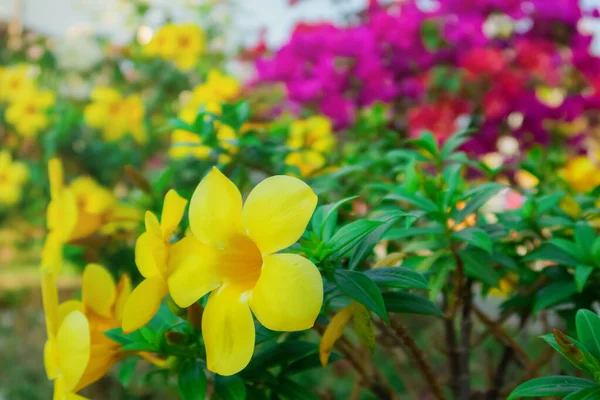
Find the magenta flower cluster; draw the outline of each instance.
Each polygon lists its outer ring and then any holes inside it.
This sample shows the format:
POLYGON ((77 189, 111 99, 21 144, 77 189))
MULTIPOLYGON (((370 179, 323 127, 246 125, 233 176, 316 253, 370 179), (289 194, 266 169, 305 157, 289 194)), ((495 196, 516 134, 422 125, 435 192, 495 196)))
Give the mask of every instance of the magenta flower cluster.
MULTIPOLYGON (((476 153, 495 151, 499 136, 508 135, 516 137, 524 145, 548 142, 556 130, 577 120, 600 107, 600 59, 590 52, 592 36, 581 29, 581 20, 596 15, 582 11, 579 0, 455 0, 405 1, 383 5, 371 0, 368 8, 356 16, 355 23, 340 25, 326 23, 297 25, 289 41, 272 54, 256 59, 257 84, 284 83, 289 104, 295 109, 302 108, 330 116, 339 129, 351 126, 360 110, 378 101, 389 105, 391 122, 405 130, 408 135, 416 135, 425 130, 432 131, 441 141, 466 124, 478 129, 479 135, 466 146, 476 153)), ((569 132, 570 137, 576 137, 592 127, 588 124, 580 124, 579 130, 569 132)))

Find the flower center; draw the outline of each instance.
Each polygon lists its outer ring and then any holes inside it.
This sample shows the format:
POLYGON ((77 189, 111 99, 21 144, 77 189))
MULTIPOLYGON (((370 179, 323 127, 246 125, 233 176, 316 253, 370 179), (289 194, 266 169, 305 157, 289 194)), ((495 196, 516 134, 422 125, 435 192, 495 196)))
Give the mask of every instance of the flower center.
POLYGON ((186 36, 180 36, 178 39, 179 46, 182 48, 186 48, 190 46, 191 42, 190 38, 186 36))
POLYGON ((237 234, 232 236, 222 250, 218 249, 221 253, 219 257, 220 264, 219 269, 224 282, 239 285, 248 290, 254 286, 260 276, 262 265, 262 256, 257 246, 248 236, 241 234, 237 234))

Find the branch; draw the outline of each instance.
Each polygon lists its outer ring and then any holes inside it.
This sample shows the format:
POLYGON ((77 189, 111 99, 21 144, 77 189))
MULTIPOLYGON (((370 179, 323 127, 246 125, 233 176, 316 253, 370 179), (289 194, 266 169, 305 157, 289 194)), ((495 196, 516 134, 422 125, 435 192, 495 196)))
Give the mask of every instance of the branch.
POLYGON ((434 372, 431 366, 428 362, 425 355, 420 349, 403 324, 396 317, 391 320, 391 328, 382 322, 377 323, 378 327, 395 342, 396 345, 404 346, 408 351, 414 360, 419 370, 428 384, 435 398, 439 400, 445 400, 446 398, 437 380, 434 372))
MULTIPOLYGON (((347 338, 342 337, 336 342, 336 347, 350 363, 359 375, 364 386, 372 392, 378 399, 385 400, 401 400, 400 396, 395 392, 386 380, 374 366, 370 360, 368 361, 358 356, 359 352, 347 338)), ((321 324, 315 324, 315 328, 322 336, 326 328, 321 324)))

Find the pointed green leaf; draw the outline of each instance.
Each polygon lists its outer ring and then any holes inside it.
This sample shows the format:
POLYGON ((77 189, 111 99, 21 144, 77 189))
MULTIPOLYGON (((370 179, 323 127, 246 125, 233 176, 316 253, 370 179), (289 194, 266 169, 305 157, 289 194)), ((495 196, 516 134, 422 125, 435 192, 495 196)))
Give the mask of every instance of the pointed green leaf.
POLYGON ((334 274, 337 285, 341 291, 374 312, 388 323, 388 316, 381 292, 375 282, 362 272, 338 269, 334 274))

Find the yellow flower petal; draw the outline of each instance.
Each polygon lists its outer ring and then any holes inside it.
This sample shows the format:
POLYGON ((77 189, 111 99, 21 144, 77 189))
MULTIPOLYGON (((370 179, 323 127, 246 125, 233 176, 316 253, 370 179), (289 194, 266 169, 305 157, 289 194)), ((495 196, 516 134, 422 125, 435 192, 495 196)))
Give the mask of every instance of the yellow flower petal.
POLYGON ((54 158, 48 161, 48 166, 49 180, 50 184, 51 196, 53 198, 58 198, 59 195, 63 188, 64 182, 64 174, 62 164, 60 158, 54 158))
POLYGON ((322 365, 325 367, 327 364, 336 342, 343 334, 344 329, 347 325, 352 317, 354 309, 354 303, 351 304, 334 315, 326 329, 321 340, 319 351, 319 357, 322 365))
POLYGON ((184 308, 188 307, 207 293, 213 290, 222 283, 217 274, 218 259, 215 249, 204 244, 193 237, 185 237, 171 247, 168 268, 170 272, 170 276, 168 280, 169 291, 173 299, 178 306, 184 308))
POLYGON ((263 254, 271 254, 288 247, 297 241, 303 233, 313 213, 317 203, 317 197, 310 187, 299 179, 287 176, 273 176, 262 181, 251 191, 244 205, 242 216, 244 226, 248 234, 256 243, 263 254))
POLYGON ((231 285, 224 285, 211 294, 204 312, 202 322, 202 330, 206 348, 207 360, 207 368, 211 371, 220 375, 227 376, 235 374, 248 365, 253 353, 255 341, 255 332, 253 318, 245 296, 239 289, 231 285))
POLYGON ((77 300, 69 300, 61 303, 58 307, 58 326, 60 326, 64 320, 71 312, 75 311, 79 311, 85 315, 85 308, 82 302, 77 300))
POLYGON ((68 189, 63 189, 58 197, 52 199, 47 209, 47 225, 48 229, 57 233, 63 242, 68 242, 77 224, 78 214, 76 200, 72 192, 68 189))
POLYGON ((178 195, 178 193, 174 190, 170 190, 165 196, 161 218, 161 225, 164 238, 168 240, 179 224, 183 216, 187 204, 187 200, 178 195))
POLYGON ((99 315, 107 318, 112 315, 112 307, 116 298, 116 285, 112 276, 105 268, 97 264, 88 264, 83 272, 82 281, 82 295, 84 306, 99 315))
POLYGON ((308 329, 313 326, 320 311, 323 299, 323 286, 321 276, 316 266, 309 260, 299 255, 293 254, 276 254, 263 257, 263 266, 260 277, 252 292, 250 303, 251 309, 257 318, 266 328, 277 331, 295 331, 308 329))
POLYGON ((68 391, 72 391, 78 383, 84 372, 90 357, 90 333, 88 321, 84 315, 78 311, 72 311, 64 320, 59 329, 57 336, 57 351, 59 359, 60 372, 64 380, 65 387, 68 391))
POLYGON ((236 186, 216 168, 214 167, 199 184, 194 193, 190 202, 189 217, 191 230, 198 239, 206 244, 223 244, 234 232, 239 232, 241 227, 242 197, 236 186))
POLYGON ((138 237, 135 247, 135 262, 138 269, 142 276, 146 278, 157 276, 161 276, 165 271, 165 266, 167 258, 167 250, 163 240, 150 232, 146 232, 138 237))
POLYGON ((63 261, 63 243, 59 233, 52 231, 48 233, 45 239, 41 254, 41 267, 42 271, 48 271, 56 276, 61 272, 63 261))
POLYGON ((114 317, 117 321, 121 321, 123 314, 125 305, 128 298, 132 291, 131 279, 128 274, 123 274, 120 279, 117 285, 117 297, 115 301, 114 308, 114 317))
POLYGON ((161 277, 150 277, 139 284, 133 291, 126 302, 123 314, 122 328, 125 333, 131 332, 140 328, 150 321, 159 309, 162 299, 168 292, 166 284, 161 277))
POLYGON ((44 348, 44 365, 47 376, 49 380, 53 380, 57 378, 60 374, 60 368, 58 362, 58 356, 56 348, 56 343, 54 339, 50 339, 46 341, 44 348))
POLYGON ((41 285, 43 305, 45 315, 47 332, 48 338, 51 339, 55 337, 58 331, 58 293, 54 276, 48 272, 43 272, 41 285))
POLYGON ((145 214, 145 224, 146 232, 150 233, 158 237, 163 237, 162 233, 162 229, 158 220, 158 219, 155 214, 149 211, 148 210, 145 214))

